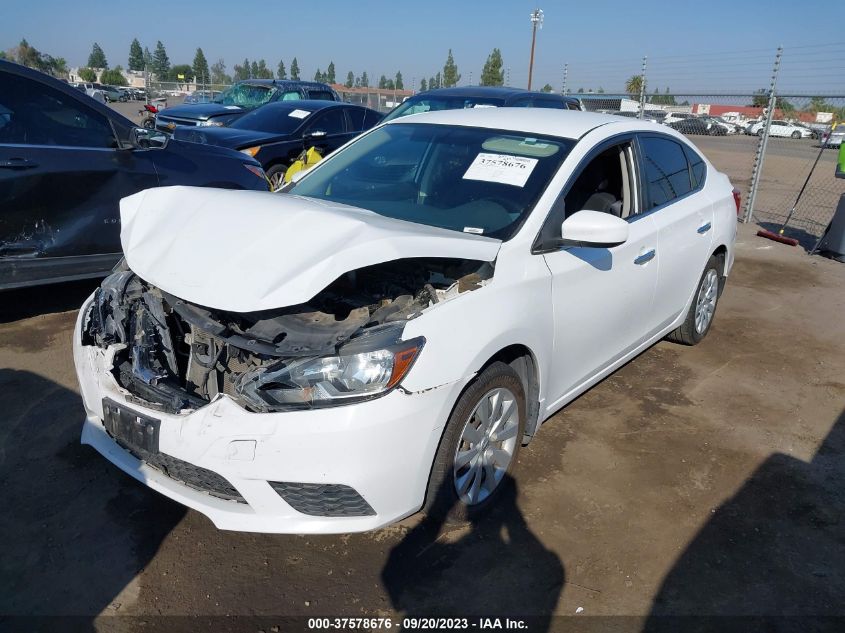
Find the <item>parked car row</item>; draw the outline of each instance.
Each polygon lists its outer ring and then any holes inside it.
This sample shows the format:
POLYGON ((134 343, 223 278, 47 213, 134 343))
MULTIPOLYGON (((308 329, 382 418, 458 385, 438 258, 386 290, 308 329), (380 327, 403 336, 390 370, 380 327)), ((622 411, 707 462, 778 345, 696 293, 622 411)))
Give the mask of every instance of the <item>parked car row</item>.
POLYGON ((204 147, 170 138, 165 134, 136 127, 129 119, 66 83, 20 65, 0 60, 0 269, 0 290, 57 281, 104 276, 120 257, 118 202, 124 197, 153 186, 180 185, 269 190, 262 166, 251 156, 221 147, 204 147))

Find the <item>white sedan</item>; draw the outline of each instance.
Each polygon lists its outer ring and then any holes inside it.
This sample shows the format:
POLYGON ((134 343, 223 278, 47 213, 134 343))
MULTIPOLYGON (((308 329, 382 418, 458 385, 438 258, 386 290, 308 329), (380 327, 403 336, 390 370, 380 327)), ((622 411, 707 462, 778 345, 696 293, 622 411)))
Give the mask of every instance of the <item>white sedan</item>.
POLYGON ((364 134, 331 155, 282 194, 176 187, 151 189, 124 199, 121 208, 124 262, 81 307, 73 352, 86 412, 81 440, 149 487, 206 515, 221 529, 284 533, 339 533, 376 529, 421 510, 453 518, 472 516, 494 503, 522 446, 540 435, 542 423, 581 393, 664 337, 691 346, 706 337, 734 257, 737 204, 731 185, 685 137, 662 125, 576 111, 499 109, 444 111, 397 119, 364 134))
MULTIPOLYGON (((781 137, 797 139, 806 138, 811 138, 813 134, 811 129, 801 125, 797 125, 783 120, 772 120, 770 128, 769 135, 775 137, 781 137)), ((761 135, 764 129, 765 121, 761 121, 751 126, 750 131, 751 135, 761 135)))

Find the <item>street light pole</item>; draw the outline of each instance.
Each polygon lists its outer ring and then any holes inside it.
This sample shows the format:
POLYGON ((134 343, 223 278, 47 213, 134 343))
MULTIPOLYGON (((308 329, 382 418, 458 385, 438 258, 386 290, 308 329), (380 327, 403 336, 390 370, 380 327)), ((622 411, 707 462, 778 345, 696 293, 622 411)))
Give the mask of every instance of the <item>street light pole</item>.
POLYGON ((531 90, 533 71, 535 46, 536 40, 536 34, 538 27, 542 29, 544 14, 541 9, 536 9, 531 13, 530 18, 532 25, 532 38, 529 67, 528 80, 528 90, 531 90))

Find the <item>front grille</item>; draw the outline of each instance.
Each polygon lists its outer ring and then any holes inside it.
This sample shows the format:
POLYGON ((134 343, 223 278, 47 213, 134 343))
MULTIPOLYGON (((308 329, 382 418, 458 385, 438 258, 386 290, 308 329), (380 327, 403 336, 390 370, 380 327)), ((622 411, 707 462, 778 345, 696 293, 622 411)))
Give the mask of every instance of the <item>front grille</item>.
POLYGON ((136 447, 122 446, 138 459, 169 477, 190 487, 218 498, 246 504, 246 500, 242 497, 235 487, 219 474, 184 461, 163 453, 152 453, 136 447))
POLYGON ((371 516, 376 514, 372 507, 351 487, 339 484, 318 484, 283 482, 268 482, 275 491, 292 507, 298 512, 311 516, 336 517, 365 516, 371 516))
POLYGON ((194 126, 198 125, 199 121, 195 119, 190 119, 177 117, 159 116, 157 118, 157 122, 161 122, 164 126, 165 125, 172 122, 178 125, 187 126, 194 126))

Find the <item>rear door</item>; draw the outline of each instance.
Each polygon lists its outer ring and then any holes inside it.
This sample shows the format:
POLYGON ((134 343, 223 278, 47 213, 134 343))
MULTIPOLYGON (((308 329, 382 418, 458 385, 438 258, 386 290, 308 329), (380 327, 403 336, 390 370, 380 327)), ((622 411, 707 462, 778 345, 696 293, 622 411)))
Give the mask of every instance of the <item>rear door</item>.
POLYGON ((684 310, 696 287, 712 249, 713 203, 702 190, 706 177, 704 162, 696 152, 678 140, 661 134, 641 134, 638 140, 645 207, 657 230, 657 245, 656 260, 660 270, 650 326, 651 331, 661 330, 677 319, 684 310))
POLYGON ((120 148, 109 118, 87 103, 89 98, 70 90, 66 92, 30 77, 3 71, 0 76, 0 128, 0 287, 28 283, 46 278, 83 276, 108 269, 120 251, 118 202, 122 197, 158 184, 155 167, 144 153, 120 148))

